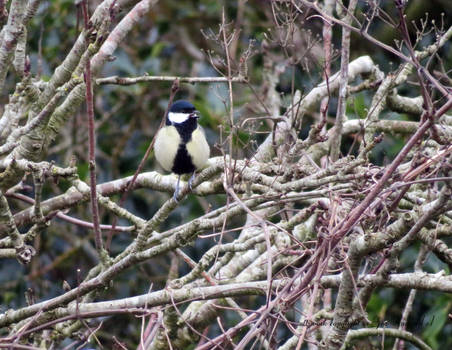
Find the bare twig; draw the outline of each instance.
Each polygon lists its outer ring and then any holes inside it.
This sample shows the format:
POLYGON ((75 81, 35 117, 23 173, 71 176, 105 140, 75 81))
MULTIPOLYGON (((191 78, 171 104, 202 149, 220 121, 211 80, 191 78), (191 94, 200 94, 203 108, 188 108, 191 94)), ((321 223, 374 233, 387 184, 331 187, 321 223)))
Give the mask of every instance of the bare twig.
POLYGON ((173 82, 177 80, 181 83, 187 83, 191 84, 200 83, 228 83, 230 79, 230 81, 234 83, 246 83, 248 82, 247 78, 241 76, 228 78, 226 77, 188 77, 166 76, 153 76, 146 75, 138 77, 121 77, 115 76, 103 78, 96 79, 96 84, 99 85, 111 84, 120 85, 131 85, 144 82, 154 82, 158 81, 173 82))
MULTIPOLYGON (((95 156, 96 144, 96 140, 94 122, 94 113, 92 81, 91 68, 91 61, 87 59, 85 70, 86 98, 87 114, 89 137, 89 158, 90 180, 90 188, 92 215, 96 249, 97 249, 100 259, 104 263, 106 263, 106 252, 104 252, 102 235, 99 222, 99 213, 97 197, 96 165, 95 156)), ((87 4, 87 0, 82 0, 82 10, 85 30, 88 31, 90 26, 89 21, 87 4)))

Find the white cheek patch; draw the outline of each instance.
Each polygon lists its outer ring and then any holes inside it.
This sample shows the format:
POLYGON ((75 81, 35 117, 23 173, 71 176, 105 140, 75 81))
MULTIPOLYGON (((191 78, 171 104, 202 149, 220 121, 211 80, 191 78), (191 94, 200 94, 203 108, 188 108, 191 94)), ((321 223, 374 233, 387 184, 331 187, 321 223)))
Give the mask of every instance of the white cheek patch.
POLYGON ((190 117, 190 113, 179 113, 169 112, 168 117, 171 123, 175 124, 179 124, 184 122, 190 117))

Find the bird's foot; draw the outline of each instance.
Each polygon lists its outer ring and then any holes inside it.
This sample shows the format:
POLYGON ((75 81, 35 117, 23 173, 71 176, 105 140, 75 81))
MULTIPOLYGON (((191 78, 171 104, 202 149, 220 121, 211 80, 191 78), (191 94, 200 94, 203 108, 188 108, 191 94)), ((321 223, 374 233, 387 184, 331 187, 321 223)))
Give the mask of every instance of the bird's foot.
POLYGON ((190 190, 193 190, 192 185, 194 180, 196 176, 196 172, 193 172, 193 173, 188 182, 188 187, 189 185, 190 190))
POLYGON ((179 174, 178 179, 176 184, 176 188, 173 195, 173 199, 177 202, 178 202, 178 198, 180 185, 180 177, 181 177, 179 174))

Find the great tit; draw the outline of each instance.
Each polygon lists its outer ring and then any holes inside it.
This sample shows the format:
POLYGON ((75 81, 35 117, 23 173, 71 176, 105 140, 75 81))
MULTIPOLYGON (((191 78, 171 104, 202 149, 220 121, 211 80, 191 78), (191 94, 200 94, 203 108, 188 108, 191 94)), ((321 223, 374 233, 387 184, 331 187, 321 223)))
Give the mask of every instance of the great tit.
POLYGON ((171 171, 179 176, 173 198, 177 199, 181 174, 186 174, 193 173, 189 181, 190 188, 195 175, 195 171, 201 169, 206 164, 210 154, 210 149, 205 137, 204 131, 198 124, 199 113, 190 102, 183 100, 178 100, 172 104, 167 116, 165 126, 161 128, 156 137, 154 148, 154 152, 157 162, 167 171, 171 171))

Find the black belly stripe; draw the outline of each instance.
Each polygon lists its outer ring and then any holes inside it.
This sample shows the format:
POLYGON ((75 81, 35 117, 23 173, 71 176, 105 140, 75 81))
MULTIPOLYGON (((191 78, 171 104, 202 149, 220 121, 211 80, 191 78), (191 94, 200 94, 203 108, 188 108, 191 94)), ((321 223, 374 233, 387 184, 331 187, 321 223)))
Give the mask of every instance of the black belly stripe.
POLYGON ((171 170, 176 174, 180 175, 181 174, 191 173, 195 171, 195 167, 190 156, 187 151, 186 146, 185 144, 180 144, 175 158, 174 160, 174 164, 171 170))

